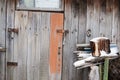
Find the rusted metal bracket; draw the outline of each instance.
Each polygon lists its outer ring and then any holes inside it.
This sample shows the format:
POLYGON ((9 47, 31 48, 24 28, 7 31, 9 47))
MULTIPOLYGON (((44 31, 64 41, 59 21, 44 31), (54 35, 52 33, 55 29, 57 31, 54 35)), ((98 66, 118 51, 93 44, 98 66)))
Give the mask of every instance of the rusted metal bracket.
POLYGON ((0 52, 6 52, 6 48, 4 48, 0 47, 0 52))
POLYGON ((8 32, 12 33, 11 32, 18 34, 19 31, 18 28, 8 28, 8 32))
POLYGON ((63 29, 59 29, 58 28, 57 33, 64 33, 64 30, 63 29))
POLYGON ((69 33, 69 30, 57 29, 57 33, 62 33, 66 34, 69 33))
POLYGON ((7 62, 7 66, 18 66, 18 63, 16 62, 7 62))

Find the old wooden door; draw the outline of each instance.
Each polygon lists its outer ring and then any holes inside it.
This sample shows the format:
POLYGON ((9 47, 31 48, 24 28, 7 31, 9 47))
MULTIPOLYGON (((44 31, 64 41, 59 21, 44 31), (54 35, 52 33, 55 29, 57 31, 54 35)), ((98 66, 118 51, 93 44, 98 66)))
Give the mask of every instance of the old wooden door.
POLYGON ((62 59, 62 49, 63 23, 63 14, 59 13, 40 12, 21 11, 15 11, 15 25, 14 29, 18 29, 18 33, 12 32, 14 34, 11 34, 13 40, 13 45, 11 45, 13 51, 9 54, 8 61, 9 63, 7 69, 7 79, 10 80, 61 80, 62 59))

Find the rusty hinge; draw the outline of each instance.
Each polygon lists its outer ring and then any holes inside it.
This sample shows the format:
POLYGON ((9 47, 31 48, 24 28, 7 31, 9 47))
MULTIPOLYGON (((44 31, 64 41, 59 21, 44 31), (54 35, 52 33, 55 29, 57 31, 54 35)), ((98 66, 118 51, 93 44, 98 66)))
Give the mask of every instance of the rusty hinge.
POLYGON ((18 63, 16 62, 7 62, 7 66, 18 66, 18 63))
POLYGON ((8 28, 8 32, 13 32, 17 34, 18 34, 19 31, 18 28, 8 28))
POLYGON ((57 33, 62 33, 66 34, 69 33, 69 30, 57 29, 57 33))
POLYGON ((0 47, 0 52, 6 52, 6 48, 4 48, 0 47))

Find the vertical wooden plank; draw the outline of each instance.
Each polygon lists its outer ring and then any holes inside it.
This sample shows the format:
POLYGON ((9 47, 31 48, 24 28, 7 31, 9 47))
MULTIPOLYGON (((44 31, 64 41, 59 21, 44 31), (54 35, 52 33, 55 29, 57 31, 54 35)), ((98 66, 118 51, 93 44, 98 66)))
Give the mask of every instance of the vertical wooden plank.
MULTIPOLYGON (((120 23, 118 23, 117 32, 117 38, 116 36, 117 40, 116 42, 120 50, 120 23)), ((118 17, 119 18, 118 21, 120 21, 120 1, 118 0, 118 6, 119 9, 118 12, 119 10, 118 14, 119 12, 118 17)))
POLYGON ((109 38, 111 41, 112 35, 111 37, 112 33, 112 24, 113 20, 112 22, 113 18, 112 15, 113 17, 113 0, 103 0, 102 2, 101 0, 101 4, 100 17, 100 36, 104 36, 109 38))
POLYGON ((112 43, 116 43, 117 41, 118 35, 117 37, 117 32, 119 32, 118 28, 119 26, 119 0, 113 0, 113 19, 112 32, 112 43))
MULTIPOLYGON (((37 80, 39 80, 41 78, 40 71, 41 68, 39 67, 41 66, 40 61, 40 55, 42 54, 46 54, 44 53, 40 53, 41 49, 41 40, 42 42, 41 36, 42 38, 41 33, 42 32, 41 25, 41 13, 35 12, 29 12, 29 16, 28 19, 29 17, 28 30, 28 34, 27 32, 28 38, 28 47, 27 62, 27 79, 30 80, 34 80, 32 79, 37 80)), ((45 68, 44 70, 46 70, 45 68)))
MULTIPOLYGON (((68 42, 70 37, 71 36, 67 34, 66 36, 65 34, 63 45, 64 45, 63 50, 63 62, 62 75, 62 80, 69 80, 70 79, 69 76, 70 76, 69 73, 69 67, 70 69, 69 64, 70 64, 69 59, 70 57, 68 56, 72 54, 69 53, 72 52, 68 49, 70 49, 70 44, 69 43, 71 42, 68 42), (69 57, 69 58, 68 59, 68 57, 69 57)), ((72 20, 71 15, 71 0, 65 0, 65 18, 64 25, 64 29, 67 30, 67 29, 70 30, 71 26, 71 18, 72 20), (67 24, 68 23, 70 24, 67 24)))
POLYGON ((100 5, 100 36, 104 36, 105 38, 105 33, 104 33, 106 29, 105 30, 106 24, 106 0, 101 0, 100 5))
MULTIPOLYGON (((19 56, 18 55, 19 53, 18 53, 19 52, 18 50, 19 50, 19 39, 18 39, 19 37, 18 35, 19 33, 18 34, 11 34, 11 37, 13 37, 13 44, 11 40, 11 45, 9 46, 10 48, 9 49, 11 49, 11 55, 7 55, 12 58, 10 61, 12 62, 15 62, 18 63, 19 66, 19 61, 18 61, 18 58, 19 56), (13 51, 12 51, 13 50, 13 51)), ((21 16, 20 15, 16 15, 16 12, 15 12, 15 2, 12 2, 12 0, 11 1, 12 4, 11 5, 14 5, 14 6, 12 6, 11 11, 13 10, 13 12, 12 13, 14 14, 11 16, 11 19, 14 21, 11 21, 12 23, 11 23, 12 25, 8 27, 14 28, 19 30, 19 27, 20 25, 19 25, 19 19, 21 16), (17 23, 18 23, 18 24, 17 23), (19 25, 19 26, 18 25, 19 25)), ((10 71, 9 75, 10 75, 10 80, 19 80, 19 77, 18 77, 19 76, 18 73, 20 73, 18 72, 19 69, 18 69, 19 67, 18 66, 9 66, 11 71, 10 71), (12 75, 11 75, 12 74, 12 75)), ((8 80, 9 80, 9 76, 8 76, 8 80)), ((8 54, 10 53, 8 52, 8 54)), ((9 60, 8 60, 9 61, 9 60)), ((9 69, 9 68, 8 68, 9 69)))
POLYGON ((71 10, 70 15, 69 15, 65 17, 70 17, 71 15, 71 19, 70 22, 66 23, 67 28, 66 26, 67 29, 68 27, 69 32, 68 36, 70 37, 68 39, 66 35, 65 39, 66 37, 66 42, 67 40, 69 41, 65 43, 67 44, 65 45, 70 46, 65 48, 69 48, 65 50, 68 50, 69 53, 68 54, 66 57, 68 58, 69 74, 69 78, 67 79, 71 80, 75 79, 77 76, 76 70, 74 66, 73 67, 73 63, 75 60, 75 56, 74 58, 73 51, 77 50, 76 49, 77 39, 78 33, 78 29, 79 23, 78 25, 79 21, 78 23, 79 11, 79 7, 80 5, 78 0, 71 0, 71 5, 70 6, 72 7, 68 7, 72 9, 71 10), (68 23, 71 23, 69 26, 68 23))
MULTIPOLYGON (((63 62, 62 75, 62 80, 72 80, 68 77, 70 77, 69 72, 70 74, 69 69, 70 71, 69 67, 70 68, 69 64, 70 66, 70 60, 69 62, 70 56, 71 54, 72 56, 70 48, 70 43, 69 45, 70 42, 69 41, 70 35, 68 34, 66 34, 64 38, 63 46, 64 44, 63 51, 63 62), (69 58, 68 59, 68 57, 69 57, 69 58)), ((72 17, 71 12, 71 0, 65 0, 65 14, 64 12, 65 15, 64 28, 66 31, 68 29, 70 32, 71 24, 71 19, 72 21, 71 15, 72 17), (69 23, 69 24, 68 25, 68 23, 69 23)), ((71 77, 72 77, 72 76, 71 75, 71 77)))
POLYGON ((51 28, 50 33, 50 61, 49 62, 50 66, 49 64, 50 71, 49 75, 50 73, 50 80, 61 80, 61 76, 62 66, 62 45, 63 33, 61 32, 59 32, 59 30, 63 30, 63 14, 61 13, 52 13, 50 19, 51 25, 50 30, 51 28))
POLYGON ((87 29, 85 30, 89 31, 90 29, 91 33, 91 36, 87 36, 86 38, 86 42, 89 42, 89 40, 95 37, 98 37, 99 35, 99 26, 100 28, 99 24, 99 20, 100 8, 100 0, 87 0, 87 29))
MULTIPOLYGON (((6 32, 6 48, 7 46, 6 53, 6 58, 7 60, 5 61, 10 62, 14 62, 14 34, 13 33, 9 33, 8 30, 8 28, 14 28, 15 23, 14 25, 14 23, 15 19, 14 21, 15 9, 15 0, 10 0, 8 1, 7 2, 7 25, 6 29, 7 27, 6 32)), ((7 66, 7 73, 6 71, 7 76, 7 80, 15 80, 13 79, 14 75, 13 77, 14 68, 10 66, 7 66)))
MULTIPOLYGON (((87 20, 87 0, 79 0, 79 16, 78 14, 79 18, 78 16, 79 21, 78 26, 79 24, 78 30, 79 28, 78 33, 78 37, 77 35, 78 38, 77 43, 81 44, 79 43, 85 43, 86 39, 86 28, 87 24, 86 26, 87 20)), ((88 75, 87 74, 86 72, 88 72, 88 69, 83 69, 81 70, 77 70, 77 75, 76 80, 86 80, 86 78, 89 78, 87 77, 83 77, 88 75)))
POLYGON ((16 61, 18 62, 18 66, 17 69, 18 67, 17 71, 18 71, 16 75, 18 80, 22 80, 20 79, 25 80, 27 80, 27 69, 26 71, 27 65, 27 51, 28 53, 27 48, 27 32, 26 28, 27 30, 28 20, 28 12, 26 11, 27 12, 23 11, 16 11, 15 14, 15 28, 18 28, 19 29, 19 33, 17 39, 16 37, 16 42, 14 43, 16 47, 14 47, 15 52, 17 57, 16 59, 18 59, 16 61))
MULTIPOLYGON (((33 74, 35 75, 33 76, 34 80, 40 80, 40 78, 41 76, 40 76, 40 66, 41 64, 39 64, 40 63, 40 60, 41 58, 40 58, 40 54, 42 54, 40 51, 42 50, 40 48, 41 48, 41 45, 42 43, 41 43, 42 41, 41 41, 42 40, 41 37, 42 35, 41 32, 42 32, 42 30, 40 26, 41 25, 41 13, 37 13, 35 12, 33 13, 34 16, 33 17, 34 18, 34 26, 37 26, 34 29, 35 32, 34 32, 34 35, 35 35, 35 56, 33 62, 35 66, 35 68, 34 68, 34 73, 33 74)), ((47 51, 48 51, 48 49, 46 49, 47 50, 46 53, 49 54, 47 51)), ((47 30, 45 33, 47 33, 48 34, 47 30)), ((50 38, 47 35, 46 37, 50 38)), ((46 45, 46 46, 49 46, 49 45, 46 45)), ((44 38, 43 40, 45 40, 44 38)), ((44 52, 43 54, 45 54, 44 52)), ((46 70, 48 70, 47 68, 46 70)), ((48 73, 46 75, 48 75, 48 73)), ((46 22, 47 23, 48 21, 46 22)), ((28 76, 28 77, 30 77, 28 76)), ((47 77, 48 78, 48 76, 47 77)), ((49 42, 48 42, 49 43, 49 42)), ((33 53, 34 54, 34 53, 33 53)), ((47 57, 47 56, 46 56, 47 57)), ((29 67, 29 66, 28 66, 29 67)), ((48 68, 48 67, 47 67, 48 68)), ((47 71, 46 71, 47 72, 47 71)), ((44 74, 43 74, 44 75, 44 74)), ((31 80, 32 80, 32 79, 31 80)))
POLYGON ((78 34, 78 41, 76 42, 81 43, 85 43, 86 35, 86 28, 87 24, 86 26, 87 18, 87 0, 80 0, 79 3, 80 7, 79 5, 79 19, 78 17, 79 21, 79 25, 78 29, 79 27, 78 34))
POLYGON ((94 2, 94 23, 93 21, 94 25, 93 27, 92 25, 93 33, 93 39, 95 37, 99 37, 99 32, 100 28, 99 21, 100 16, 99 18, 100 14, 100 4, 101 0, 93 0, 94 2))
POLYGON ((106 37, 108 37, 111 41, 112 36, 110 35, 112 35, 112 31, 113 21, 113 0, 107 0, 106 5, 106 24, 105 31, 106 29, 105 33, 106 37))
MULTIPOLYGON (((5 35, 6 21, 6 0, 0 0, 0 47, 1 47, 5 48, 5 35)), ((5 76, 6 66, 5 62, 6 64, 6 59, 5 61, 6 57, 6 56, 5 52, 0 52, 0 80, 5 80, 5 76)))
POLYGON ((6 45, 8 48, 6 52, 7 52, 7 61, 13 61, 13 56, 14 58, 13 53, 13 48, 14 50, 13 46, 14 47, 13 45, 14 37, 13 33, 8 32, 8 28, 14 28, 14 24, 15 26, 14 21, 15 21, 14 18, 15 13, 13 12, 15 12, 15 8, 14 1, 13 0, 9 0, 8 2, 7 0, 7 30, 6 34, 7 40, 6 41, 6 45), (9 54, 8 55, 8 53, 9 53, 9 54))
MULTIPOLYGON (((99 28, 99 20, 98 22, 99 15, 98 17, 99 13, 96 11, 99 11, 99 6, 98 2, 99 4, 98 0, 87 0, 87 5, 86 3, 87 6, 86 11, 87 9, 86 14, 87 14, 86 17, 87 17, 86 24, 86 33, 85 31, 86 38, 85 43, 89 43, 89 40, 93 38, 98 36, 98 33, 97 32, 99 28), (87 32, 90 31, 90 36, 88 36, 87 32)), ((87 69, 83 69, 84 74, 81 76, 83 76, 82 80, 88 80, 89 70, 89 68, 85 68, 87 69)))
POLYGON ((0 10, 1 8, 0 15, 0 33, 1 31, 0 40, 1 38, 0 43, 1 48, 2 46, 5 47, 5 13, 6 15, 5 11, 6 7, 5 4, 5 0, 0 0, 0 10))
POLYGON ((73 52, 76 48, 75 45, 76 47, 77 40, 78 24, 79 7, 79 3, 78 2, 80 1, 76 0, 65 0, 65 19, 64 28, 65 30, 69 30, 69 33, 65 35, 63 45, 64 43, 63 56, 63 71, 62 80, 71 80, 75 79, 77 75, 76 74, 76 70, 73 65, 74 60, 75 62, 73 52))
MULTIPOLYGON (((34 62, 35 55, 36 55, 35 51, 36 47, 35 44, 36 46, 35 41, 36 43, 35 39, 36 40, 35 32, 37 34, 35 30, 35 28, 38 26, 35 26, 35 23, 38 23, 33 21, 36 19, 36 15, 35 17, 34 13, 30 12, 28 14, 28 27, 27 32, 28 38, 27 36, 28 40, 27 38, 28 42, 27 40, 28 45, 27 43, 28 46, 27 47, 28 51, 27 56, 27 69, 26 67, 27 71, 27 79, 29 80, 33 80, 34 78, 34 67, 36 66, 33 64, 37 62, 34 62)), ((39 54, 39 53, 38 52, 38 54, 39 54)), ((37 75, 36 74, 36 76, 37 76, 37 75)))
POLYGON ((41 13, 40 20, 41 18, 40 23, 41 23, 40 26, 38 24, 38 27, 41 27, 38 29, 42 32, 40 32, 41 36, 39 36, 41 40, 40 41, 40 71, 39 69, 40 73, 40 80, 46 80, 50 79, 49 76, 49 50, 50 44, 49 46, 50 42, 50 14, 48 13, 41 13))
POLYGON ((87 0, 87 22, 86 31, 90 30, 91 32, 91 36, 87 37, 86 35, 86 42, 88 43, 91 38, 93 38, 94 29, 93 28, 95 27, 93 21, 94 23, 94 1, 92 0, 87 0))

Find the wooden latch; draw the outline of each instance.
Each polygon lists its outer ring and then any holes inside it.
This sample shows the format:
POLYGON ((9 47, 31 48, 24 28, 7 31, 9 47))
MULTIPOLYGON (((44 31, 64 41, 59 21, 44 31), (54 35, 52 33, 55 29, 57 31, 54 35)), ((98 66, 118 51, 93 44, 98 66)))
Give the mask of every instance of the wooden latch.
POLYGON ((18 34, 19 31, 18 28, 8 28, 8 32, 13 32, 17 34, 18 34))
POLYGON ((7 66, 18 66, 18 63, 16 62, 7 62, 7 66))

